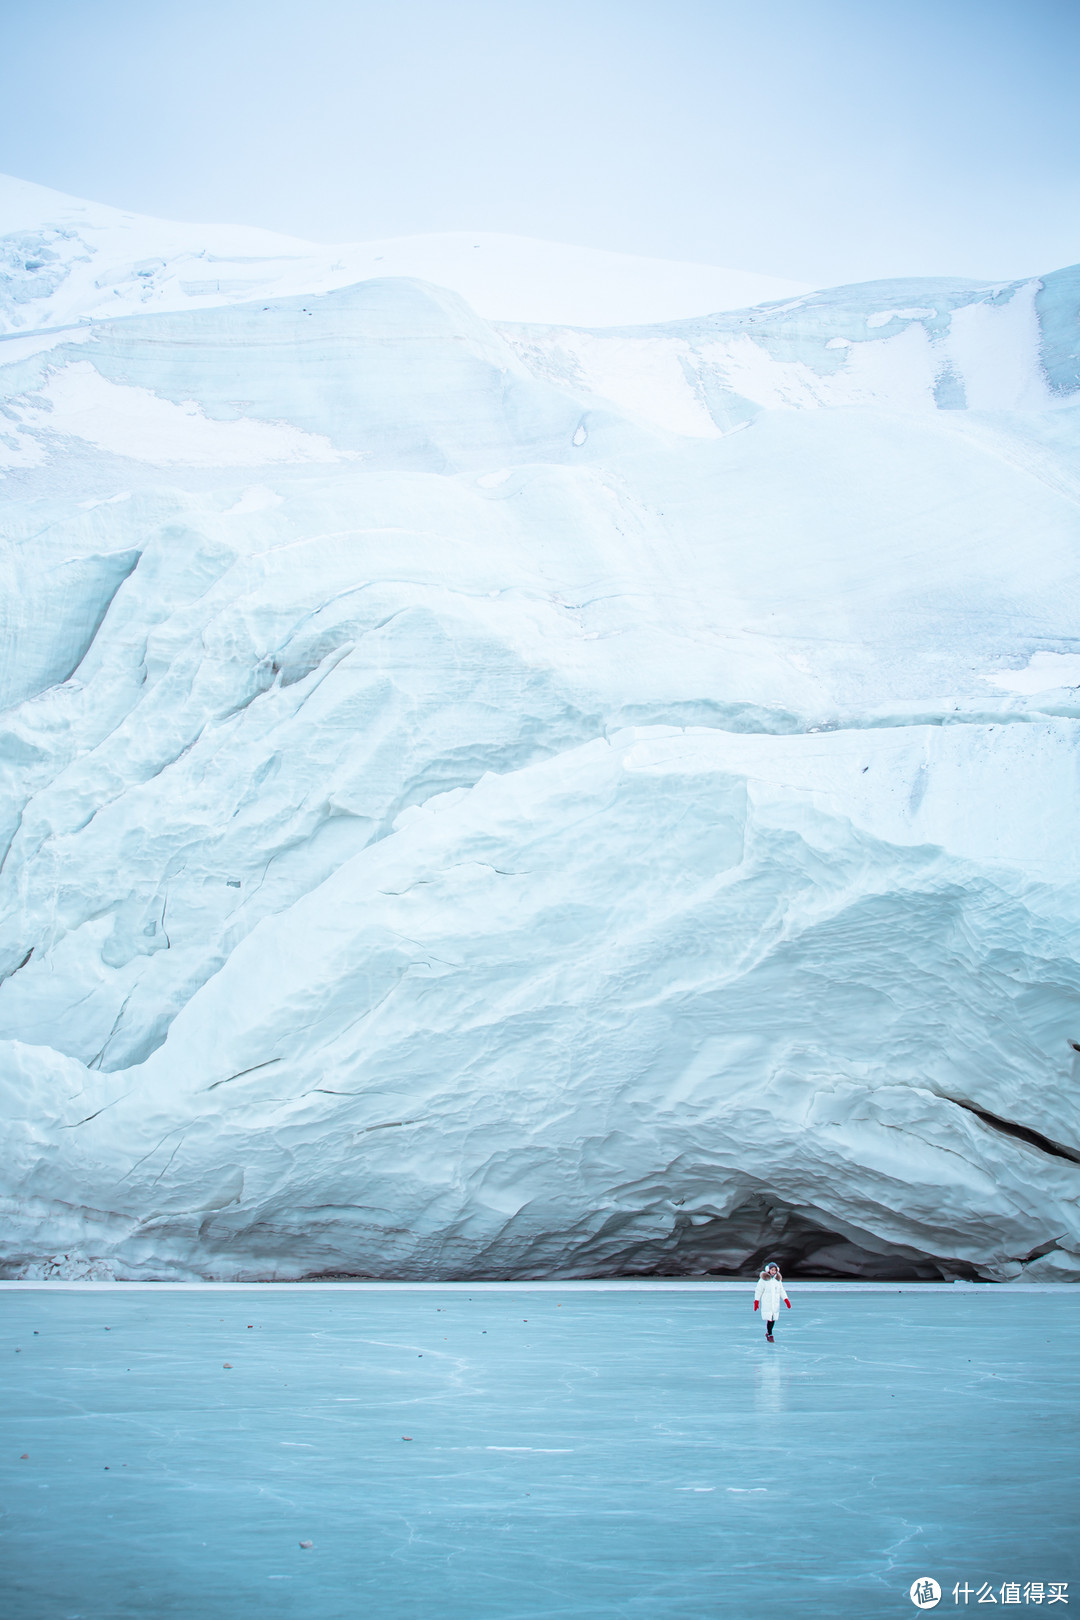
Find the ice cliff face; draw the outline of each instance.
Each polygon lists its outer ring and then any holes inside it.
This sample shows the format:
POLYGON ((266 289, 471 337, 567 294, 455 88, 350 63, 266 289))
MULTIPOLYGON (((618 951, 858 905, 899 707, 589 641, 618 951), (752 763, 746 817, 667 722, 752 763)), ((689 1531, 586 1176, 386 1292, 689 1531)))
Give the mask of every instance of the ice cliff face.
MULTIPOLYGON (((3 1253, 7 1274, 257 1277, 336 1272, 423 1277, 738 1271, 771 1254, 818 1274, 1080 1278, 1078 626, 1078 271, 1002 289, 935 281, 848 288, 660 328, 490 326, 449 290, 402 277, 56 326, 40 316, 0 345, 4 520, 0 668, 0 1070, 5 1128, 3 1253)), ((43 255, 34 298, 61 295, 43 255)), ((74 227, 43 215, 38 235, 74 227)))

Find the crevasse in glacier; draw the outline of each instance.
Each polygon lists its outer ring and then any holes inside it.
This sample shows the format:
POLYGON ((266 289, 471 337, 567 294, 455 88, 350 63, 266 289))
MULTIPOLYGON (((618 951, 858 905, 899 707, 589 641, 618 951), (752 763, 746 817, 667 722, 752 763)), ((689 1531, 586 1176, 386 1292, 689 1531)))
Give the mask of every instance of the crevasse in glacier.
POLYGON ((1004 287, 928 280, 842 288, 663 326, 574 328, 484 320, 450 290, 398 275, 286 294, 226 286, 179 307, 50 322, 48 307, 77 271, 88 288, 102 247, 62 211, 4 239, 23 319, 0 344, 3 540, 0 753, 0 1075, 6 1131, 3 1265, 7 1275, 508 1277, 740 1271, 770 1253, 813 1274, 1080 1279, 1080 1003, 1078 803, 1078 270, 1004 287))

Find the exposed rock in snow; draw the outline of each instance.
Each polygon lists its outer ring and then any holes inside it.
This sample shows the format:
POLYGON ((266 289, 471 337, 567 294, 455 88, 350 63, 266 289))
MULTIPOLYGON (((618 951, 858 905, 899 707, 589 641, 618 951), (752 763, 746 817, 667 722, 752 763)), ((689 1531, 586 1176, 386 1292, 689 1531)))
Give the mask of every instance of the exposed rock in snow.
MULTIPOLYGON (((326 1272, 432 1277, 740 1270, 771 1252, 812 1270, 878 1276, 1080 1277, 1080 966, 1077 961, 1078 521, 1075 276, 991 290, 938 282, 873 285, 648 331, 493 328, 451 291, 400 277, 235 298, 55 331, 66 281, 26 253, 39 327, 0 346, 0 449, 7 457, 0 677, 0 1083, 5 1121, 4 1264, 10 1275, 289 1276, 326 1272)), ((55 210, 19 222, 19 231, 66 243, 73 215, 55 210)), ((131 262, 150 260, 155 239, 130 222, 131 262)))

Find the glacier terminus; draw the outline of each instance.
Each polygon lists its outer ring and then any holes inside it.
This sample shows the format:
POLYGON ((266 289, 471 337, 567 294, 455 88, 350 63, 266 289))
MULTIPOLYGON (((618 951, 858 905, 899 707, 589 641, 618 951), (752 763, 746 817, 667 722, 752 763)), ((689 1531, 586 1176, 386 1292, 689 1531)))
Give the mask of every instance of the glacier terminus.
POLYGON ((320 249, 262 232, 173 226, 6 181, 0 188, 0 625, 0 1085, 7 1128, 0 1170, 6 1277, 260 1280, 347 1275, 425 1280, 736 1275, 776 1255, 788 1276, 1080 1282, 1080 794, 1080 266, 1005 285, 928 278, 823 289, 491 237, 320 249))

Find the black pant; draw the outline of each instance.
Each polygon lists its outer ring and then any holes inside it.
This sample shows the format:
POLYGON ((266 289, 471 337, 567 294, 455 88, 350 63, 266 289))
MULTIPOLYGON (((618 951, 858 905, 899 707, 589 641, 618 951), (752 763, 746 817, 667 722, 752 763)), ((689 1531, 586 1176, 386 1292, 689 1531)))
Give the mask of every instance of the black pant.
POLYGON ((768 1335, 772 1335, 775 1324, 775 1319, 766 1321, 766 1330, 768 1335))

